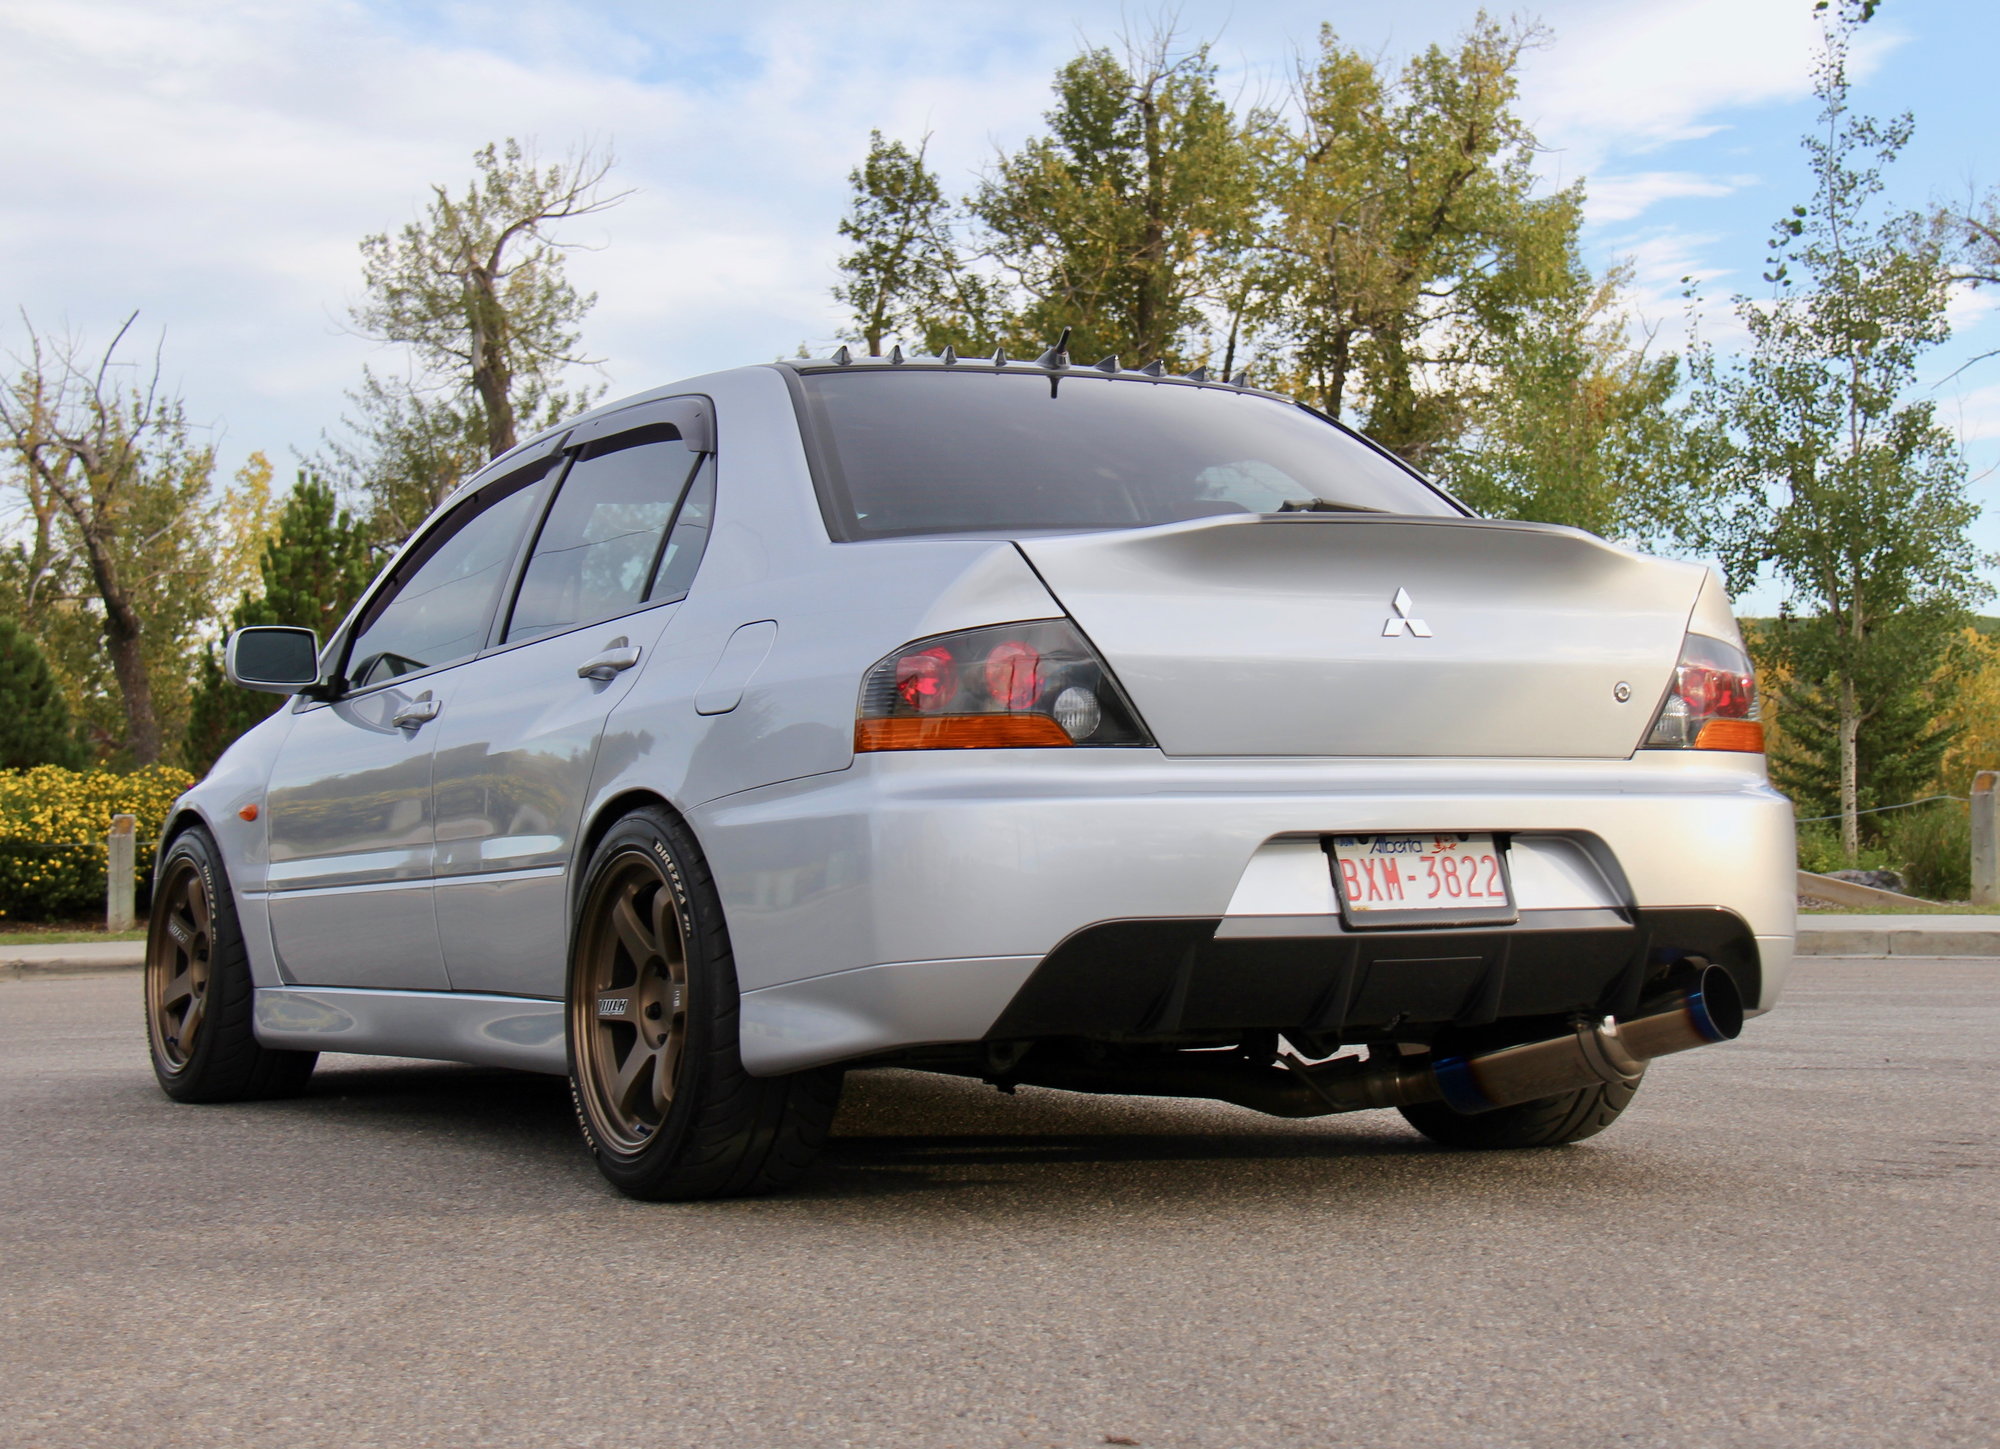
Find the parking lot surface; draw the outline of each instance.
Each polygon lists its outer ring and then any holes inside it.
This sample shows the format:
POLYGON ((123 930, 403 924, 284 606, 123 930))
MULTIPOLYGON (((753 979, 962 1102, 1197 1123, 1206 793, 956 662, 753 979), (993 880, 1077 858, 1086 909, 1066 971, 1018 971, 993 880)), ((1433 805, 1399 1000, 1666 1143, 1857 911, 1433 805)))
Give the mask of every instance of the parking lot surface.
POLYGON ((1730 1045, 1659 1062, 1626 1119, 1602 1137, 1559 1151, 1471 1156, 1430 1148, 1391 1113, 1284 1122, 1225 1106, 1081 1097, 881 1072, 854 1075, 831 1152, 803 1189, 780 1198, 687 1206, 637 1204, 614 1196, 581 1153, 562 1082, 447 1065, 327 1057, 304 1100, 230 1107, 176 1107, 157 1093, 145 1063, 136 972, 0 983, 0 1443, 26 1445, 1184 1446, 1457 1445, 1988 1445, 2000 1440, 2000 1073, 2000 963, 1905 959, 1802 961, 1786 1004, 1730 1045))

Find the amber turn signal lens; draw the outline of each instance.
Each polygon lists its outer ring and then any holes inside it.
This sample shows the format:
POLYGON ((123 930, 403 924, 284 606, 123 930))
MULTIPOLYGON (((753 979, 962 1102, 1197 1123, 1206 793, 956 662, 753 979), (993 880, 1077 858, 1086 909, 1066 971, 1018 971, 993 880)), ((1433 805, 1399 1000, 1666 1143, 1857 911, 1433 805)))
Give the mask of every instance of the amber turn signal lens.
POLYGON ((1710 719, 1702 725, 1695 744, 1696 749, 1762 753, 1766 747, 1762 721, 1746 719, 1710 719))
POLYGON ((240 808, 238 812, 240 818, 247 822, 254 822, 259 816, 259 806, 253 802, 240 808))
POLYGON ((1045 715, 1024 714, 954 715, 914 718, 877 718, 857 720, 855 731, 855 751, 860 752, 903 750, 1011 748, 1071 746, 1074 742, 1055 720, 1045 715))

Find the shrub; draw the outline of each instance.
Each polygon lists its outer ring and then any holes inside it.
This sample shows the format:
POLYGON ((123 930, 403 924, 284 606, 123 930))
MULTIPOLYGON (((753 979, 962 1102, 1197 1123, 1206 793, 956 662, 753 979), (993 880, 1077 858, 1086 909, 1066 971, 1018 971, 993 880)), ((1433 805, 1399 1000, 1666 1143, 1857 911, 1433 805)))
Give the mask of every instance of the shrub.
POLYGON ((1970 814, 1968 806, 1956 801, 1946 801, 1895 813, 1883 828, 1884 846, 1897 859, 1911 893, 1928 899, 1960 901, 1970 897, 1970 814))
POLYGON ((193 776, 175 767, 156 765, 127 774, 100 769, 74 771, 54 766, 0 771, 0 919, 61 920, 99 915, 103 910, 106 885, 106 838, 113 814, 130 813, 137 817, 136 866, 144 897, 158 836, 172 801, 192 784, 193 776))
MULTIPOLYGON (((1850 868, 1841 848, 1839 822, 1802 823, 1797 830, 1798 867, 1803 870, 1823 874, 1850 868)), ((1894 853, 1879 844, 1864 841, 1852 869, 1898 869, 1894 853)))

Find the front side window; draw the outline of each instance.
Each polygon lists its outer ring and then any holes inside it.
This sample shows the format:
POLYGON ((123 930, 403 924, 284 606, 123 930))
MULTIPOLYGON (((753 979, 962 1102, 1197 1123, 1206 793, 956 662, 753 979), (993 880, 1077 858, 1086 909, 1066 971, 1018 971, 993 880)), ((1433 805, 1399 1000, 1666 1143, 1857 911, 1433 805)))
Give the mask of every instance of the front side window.
POLYGON ((542 474, 498 485, 466 501, 429 533, 419 548, 397 566, 397 574, 369 608, 355 632, 347 654, 350 685, 360 687, 470 657, 483 647, 496 602, 542 489, 535 486, 542 474))
POLYGON ((816 447, 816 478, 831 533, 846 539, 953 533, 1014 533, 1142 527, 1220 514, 1351 510, 1460 517, 1460 510, 1413 472, 1358 437, 1295 405, 1250 393, 1104 377, 1084 371, 999 373, 967 366, 961 369, 859 369, 802 376, 807 422, 816 447))
POLYGON ((648 599, 648 586, 661 564, 662 544, 695 458, 671 427, 655 427, 622 434, 590 446, 572 463, 536 540, 507 630, 506 643, 536 638, 630 611, 648 599))

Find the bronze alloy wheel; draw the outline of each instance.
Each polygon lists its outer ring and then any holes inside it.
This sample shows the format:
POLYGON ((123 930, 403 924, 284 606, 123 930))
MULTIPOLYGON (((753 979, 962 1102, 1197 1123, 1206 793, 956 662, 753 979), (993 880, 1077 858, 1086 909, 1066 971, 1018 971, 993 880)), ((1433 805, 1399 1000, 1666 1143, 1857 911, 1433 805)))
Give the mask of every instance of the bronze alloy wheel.
POLYGON ((683 1075, 687 1038, 688 988, 687 937, 672 886, 658 861, 643 849, 627 848, 599 874, 585 906, 570 1008, 577 1053, 577 1079, 604 1145, 626 1155, 643 1149, 663 1125, 683 1075))
POLYGON ((146 966, 148 1021, 157 1057, 171 1070, 177 1072, 188 1066, 201 1034, 207 1013, 215 945, 213 904, 203 873, 195 861, 185 856, 174 859, 160 886, 160 900, 149 936, 146 966))

